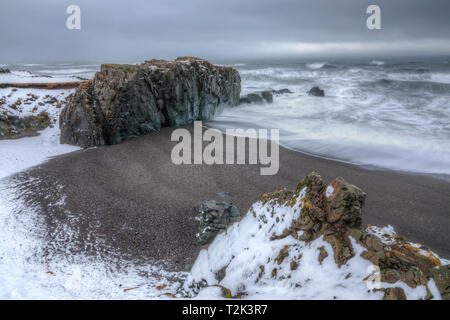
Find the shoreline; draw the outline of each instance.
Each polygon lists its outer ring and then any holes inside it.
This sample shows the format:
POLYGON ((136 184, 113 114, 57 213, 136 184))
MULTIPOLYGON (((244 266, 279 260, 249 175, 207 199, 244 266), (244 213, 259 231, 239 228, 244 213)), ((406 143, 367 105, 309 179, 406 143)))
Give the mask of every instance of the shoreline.
MULTIPOLYGON (((450 236, 447 231, 450 224, 449 208, 450 183, 434 178, 383 170, 370 170, 353 165, 307 155, 280 147, 280 170, 275 176, 259 176, 260 165, 175 165, 171 163, 170 156, 172 148, 176 143, 169 140, 173 128, 163 128, 159 131, 115 145, 81 150, 55 157, 44 163, 12 177, 18 183, 22 183, 26 203, 39 206, 46 222, 45 231, 51 250, 65 254, 65 244, 74 241, 73 235, 58 234, 59 243, 50 243, 63 224, 77 229, 76 242, 80 244, 71 254, 81 253, 95 255, 113 252, 120 258, 144 264, 154 260, 166 261, 170 270, 183 270, 195 260, 200 249, 195 237, 198 227, 195 217, 202 200, 232 201, 244 215, 257 196, 283 187, 294 189, 300 180, 312 171, 316 171, 328 182, 340 175, 367 193, 366 207, 362 223, 380 226, 392 225, 400 235, 429 247, 444 258, 450 258, 450 236), (63 206, 53 206, 62 196, 65 200, 63 206), (216 194, 227 191, 230 197, 222 198, 216 194), (75 221, 69 221, 65 212, 70 212, 70 217, 75 221), (26 184, 31 178, 35 183, 26 184)), ((184 127, 192 132, 193 125, 184 127)))
MULTIPOLYGON (((331 161, 348 165, 354 166, 370 171, 384 171, 396 173, 401 174, 417 176, 422 176, 444 181, 450 183, 450 175, 441 173, 431 173, 411 171, 401 170, 373 165, 353 163, 353 162, 346 160, 338 159, 326 156, 319 155, 302 150, 293 148, 289 148, 287 145, 279 144, 280 147, 293 152, 299 153, 306 156, 319 159, 331 161)), ((218 130, 220 132, 224 135, 227 135, 221 129, 214 126, 206 124, 205 128, 218 130)))

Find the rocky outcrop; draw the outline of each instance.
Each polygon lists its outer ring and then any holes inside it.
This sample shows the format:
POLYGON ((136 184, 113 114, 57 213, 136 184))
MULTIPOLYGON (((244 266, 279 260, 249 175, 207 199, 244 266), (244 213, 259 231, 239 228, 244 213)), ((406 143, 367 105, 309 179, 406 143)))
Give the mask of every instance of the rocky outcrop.
MULTIPOLYGON (((299 218, 293 221, 290 228, 285 230, 283 236, 291 235, 307 242, 312 241, 322 236, 324 240, 330 244, 333 249, 335 263, 339 266, 346 264, 349 260, 355 256, 355 251, 351 242, 350 237, 366 249, 361 256, 380 268, 381 274, 381 282, 386 282, 392 284, 401 281, 414 288, 420 285, 427 286, 429 279, 434 278, 436 283, 440 283, 440 289, 442 297, 448 297, 450 283, 448 266, 438 269, 441 265, 440 259, 427 248, 415 246, 410 242, 400 237, 386 234, 380 239, 372 227, 362 229, 362 217, 366 195, 362 190, 339 177, 327 185, 323 181, 319 175, 311 172, 297 187, 296 193, 305 190, 304 204, 299 218)), ((285 191, 261 197, 261 201, 266 202, 274 198, 278 200, 288 198, 292 193, 285 191)), ((384 298, 392 298, 395 291, 387 290, 384 298)), ((404 291, 400 288, 395 289, 399 291, 404 291)), ((403 292, 398 296, 404 296, 403 292)))
POLYGON ((73 82, 65 82, 43 83, 0 83, 0 88, 11 88, 42 89, 51 90, 72 89, 77 88, 81 85, 85 83, 85 81, 75 81, 73 82))
POLYGON ((362 220, 366 195, 362 190, 339 177, 326 185, 318 173, 311 173, 300 182, 294 191, 283 189, 260 196, 245 216, 229 227, 206 249, 199 253, 199 257, 185 283, 184 288, 187 292, 197 292, 204 287, 219 286, 233 298, 261 291, 268 287, 273 288, 279 285, 293 297, 312 298, 323 297, 327 299, 352 297, 363 298, 403 299, 412 297, 423 299, 441 298, 450 300, 450 266, 429 249, 398 236, 392 228, 362 227, 362 220), (333 283, 328 287, 323 280, 324 276, 333 283), (377 284, 373 288, 368 284, 377 284))
POLYGON ((241 216, 240 211, 231 203, 221 202, 217 202, 214 200, 204 200, 200 208, 198 217, 199 225, 199 233, 197 234, 197 238, 200 244, 204 245, 213 241, 217 234, 225 229, 234 222, 241 216))
POLYGON ((290 94, 294 93, 290 90, 286 88, 282 88, 284 89, 274 90, 272 90, 272 93, 275 94, 290 94))
POLYGON ((260 104, 264 101, 260 93, 250 93, 240 98, 240 104, 260 104))
POLYGON ((264 102, 271 103, 273 103, 273 95, 287 94, 294 93, 288 89, 284 88, 286 89, 274 90, 268 90, 257 92, 250 93, 240 98, 240 104, 260 104, 264 102))
POLYGON ((240 88, 240 77, 238 71, 230 67, 215 65, 205 60, 191 57, 181 57, 172 62, 161 60, 151 60, 138 65, 123 65, 103 64, 93 79, 82 84, 76 91, 60 115, 61 143, 66 143, 86 147, 120 143, 133 137, 143 135, 159 129, 163 126, 176 126, 185 125, 197 120, 208 120, 220 106, 234 106, 239 104, 240 88))
POLYGON ((6 68, 0 68, 0 74, 3 74, 10 73, 10 70, 6 68))
POLYGON ((309 90, 308 95, 316 96, 320 97, 324 97, 325 95, 325 94, 324 90, 323 90, 318 87, 314 87, 309 90))
POLYGON ((0 115, 0 139, 12 139, 38 135, 38 131, 47 128, 50 124, 51 120, 47 112, 44 111, 35 116, 33 115, 24 117, 20 117, 12 115, 0 115))

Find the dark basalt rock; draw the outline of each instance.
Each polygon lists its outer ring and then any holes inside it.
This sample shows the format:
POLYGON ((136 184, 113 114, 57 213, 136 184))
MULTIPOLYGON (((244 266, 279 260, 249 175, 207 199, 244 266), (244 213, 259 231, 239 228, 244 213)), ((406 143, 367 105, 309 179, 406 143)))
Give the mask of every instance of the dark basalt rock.
POLYGON ((196 120, 209 120, 219 106, 234 106, 239 104, 240 88, 240 77, 238 71, 230 67, 214 65, 205 60, 191 57, 179 57, 175 61, 155 60, 147 61, 140 65, 104 64, 92 80, 82 83, 70 99, 60 115, 61 142, 86 147, 117 144, 136 136, 140 136, 159 129, 163 126, 179 126, 188 124, 196 120))
POLYGON ((273 101, 273 95, 271 91, 262 91, 261 94, 262 98, 269 103, 272 103, 273 101))
POLYGON ((286 88, 282 88, 284 89, 276 90, 272 90, 272 93, 275 94, 290 94, 294 93, 290 90, 286 88))
POLYGON ((6 68, 0 68, 0 74, 5 74, 10 73, 10 70, 6 68))
POLYGON ((324 97, 325 95, 325 94, 324 90, 323 90, 318 87, 315 87, 311 88, 309 92, 308 93, 308 94, 313 96, 324 97))
POLYGON ((284 88, 285 89, 275 90, 266 90, 264 91, 251 93, 244 96, 240 98, 240 104, 260 104, 264 102, 264 101, 268 103, 273 103, 273 94, 287 94, 294 93, 288 89, 284 88))
MULTIPOLYGON (((270 202, 274 205, 287 206, 292 206, 302 190, 305 190, 304 203, 299 218, 294 220, 289 228, 279 236, 272 239, 276 240, 290 235, 304 241, 312 241, 322 236, 324 240, 330 244, 333 250, 335 263, 340 267, 356 255, 350 237, 351 237, 366 250, 361 253, 362 258, 369 260, 372 264, 380 268, 381 282, 386 282, 392 284, 402 281, 412 288, 420 285, 428 288, 429 279, 433 278, 443 299, 450 299, 450 266, 446 265, 442 266, 438 257, 427 248, 413 245, 407 240, 399 236, 383 234, 384 242, 375 233, 373 227, 361 225, 366 195, 361 189, 339 177, 327 184, 322 179, 320 175, 313 172, 301 181, 294 192, 282 189, 270 194, 263 194, 258 200, 265 204, 270 202), (297 237, 299 231, 303 233, 297 237)), ((384 299, 405 299, 405 294, 401 288, 379 289, 384 292, 384 299)), ((430 299, 433 295, 429 294, 426 299, 430 299)))
POLYGON ((198 217, 199 223, 199 232, 197 236, 199 243, 203 245, 206 244, 211 243, 219 232, 226 229, 231 224, 236 221, 241 215, 240 211, 231 203, 221 202, 217 202, 214 200, 204 200, 200 208, 198 217))

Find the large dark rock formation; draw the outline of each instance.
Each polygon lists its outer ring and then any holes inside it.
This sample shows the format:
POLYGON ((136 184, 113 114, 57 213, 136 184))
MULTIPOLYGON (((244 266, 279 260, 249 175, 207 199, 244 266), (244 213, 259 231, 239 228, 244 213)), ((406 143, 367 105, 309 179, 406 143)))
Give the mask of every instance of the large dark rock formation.
POLYGON ((135 136, 140 136, 159 129, 163 126, 176 126, 185 125, 197 120, 208 120, 220 106, 233 106, 239 104, 240 88, 240 77, 238 71, 230 67, 214 65, 205 60, 189 57, 181 57, 172 62, 161 60, 151 60, 139 65, 103 64, 93 79, 82 84, 76 91, 60 115, 61 143, 66 143, 86 147, 120 143, 135 136))

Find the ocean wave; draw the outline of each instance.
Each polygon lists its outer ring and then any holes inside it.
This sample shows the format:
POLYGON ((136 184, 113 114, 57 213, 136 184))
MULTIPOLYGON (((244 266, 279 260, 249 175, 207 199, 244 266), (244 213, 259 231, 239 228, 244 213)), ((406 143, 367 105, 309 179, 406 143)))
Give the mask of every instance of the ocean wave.
POLYGON ((307 68, 315 70, 320 69, 324 69, 328 68, 333 69, 337 67, 333 65, 326 62, 316 62, 314 63, 306 64, 306 66, 307 68))
POLYGON ((372 65, 380 66, 386 64, 384 63, 386 62, 377 60, 373 60, 369 63, 372 65))

